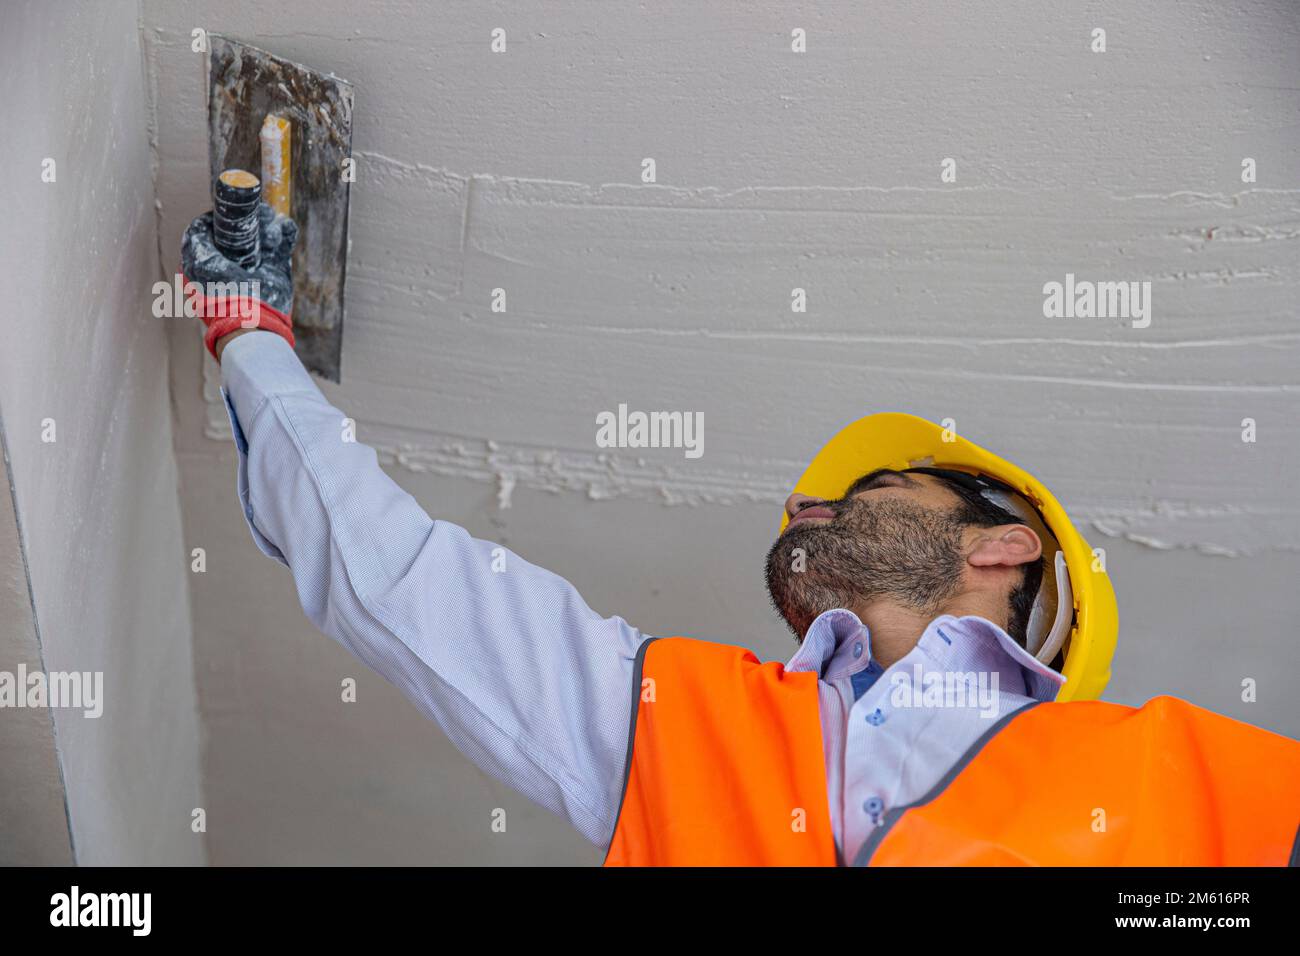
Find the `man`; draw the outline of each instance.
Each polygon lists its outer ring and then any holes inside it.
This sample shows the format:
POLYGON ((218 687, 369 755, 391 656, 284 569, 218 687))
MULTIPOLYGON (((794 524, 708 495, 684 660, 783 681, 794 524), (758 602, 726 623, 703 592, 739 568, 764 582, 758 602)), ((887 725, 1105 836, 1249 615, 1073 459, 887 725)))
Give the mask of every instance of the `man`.
MULTIPOLYGON (((256 546, 291 569, 303 608, 316 625, 401 689, 476 764, 568 820, 615 864, 1057 864, 1284 865, 1295 858, 1300 817, 1300 744, 1166 697, 1137 710, 1094 701, 1106 684, 1118 627, 1113 594, 1103 566, 1047 489, 1030 475, 961 438, 908 415, 872 415, 846 428, 821 452, 786 503, 783 529, 766 560, 771 600, 801 642, 789 665, 762 664, 740 647, 681 638, 651 639, 620 618, 595 615, 567 582, 510 554, 502 572, 498 548, 428 514, 381 471, 371 448, 341 440, 342 413, 328 404, 294 355, 287 281, 293 230, 283 229, 263 242, 276 252, 248 279, 265 280, 278 297, 260 328, 242 328, 204 303, 208 346, 220 363, 239 459, 238 492, 256 546)), ((202 217, 186 233, 182 255, 188 280, 231 279, 202 217)))

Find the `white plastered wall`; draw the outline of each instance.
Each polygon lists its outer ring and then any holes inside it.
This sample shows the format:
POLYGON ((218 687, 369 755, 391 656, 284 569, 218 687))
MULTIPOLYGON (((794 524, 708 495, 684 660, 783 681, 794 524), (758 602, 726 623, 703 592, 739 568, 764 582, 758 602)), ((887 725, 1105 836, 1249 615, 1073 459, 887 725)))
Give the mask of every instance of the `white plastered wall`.
POLYGON ((102 673, 101 716, 87 717, 86 708, 0 709, 0 863, 189 864, 206 861, 204 836, 192 830, 193 811, 201 807, 200 752, 188 595, 189 559, 183 544, 171 426, 165 322, 151 313, 151 287, 157 278, 156 223, 137 3, 6 3, 0 40, 0 84, 7 104, 3 135, 6 179, 0 254, 6 301, 0 320, 0 420, 8 459, 0 526, 0 670, 17 675, 20 664, 31 671, 102 673))
MULTIPOLYGON (((181 231, 208 203, 203 56, 191 50, 193 28, 224 32, 356 83, 352 239, 342 386, 325 389, 423 506, 570 578, 593 606, 657 634, 682 633, 746 644, 768 658, 787 658, 793 644, 766 604, 760 569, 785 494, 818 446, 844 423, 873 410, 902 410, 942 421, 1040 475, 1107 557, 1124 623, 1109 699, 1135 704, 1165 692, 1291 735, 1300 735, 1293 619, 1300 608, 1300 447, 1294 439, 1300 369, 1300 16, 1290 2, 898 3, 608 4, 343 2, 143 2, 141 22, 151 94, 161 271, 174 268, 181 231), (703 412, 706 453, 694 462, 675 450, 607 451, 595 447, 595 414, 619 407, 703 412), (1044 319, 1042 285, 1069 274, 1096 281, 1150 281, 1153 321, 1044 319), (1089 51, 1092 28, 1107 29, 1107 53, 1089 51), (790 52, 794 27, 808 31, 808 53, 790 52), (807 289, 808 312, 790 312, 794 287, 807 289), (957 160, 957 182, 940 182, 943 158, 957 160), (1241 182, 1243 158, 1257 160, 1258 182, 1241 182), (507 52, 490 52, 491 30, 506 30, 507 52), (656 160, 657 184, 640 182, 644 158, 656 160), (1242 443, 1244 418, 1257 422, 1258 442, 1242 443), (495 288, 507 291, 506 313, 488 307, 495 288), (1246 679, 1258 681, 1257 702, 1241 700, 1246 679)), ((432 724, 302 619, 288 574, 254 551, 234 498, 234 459, 212 369, 192 330, 174 330, 170 357, 186 541, 208 548, 209 573, 191 579, 214 862, 592 862, 597 852, 461 759, 432 724), (339 681, 359 678, 359 703, 340 704, 339 681), (491 810, 508 808, 509 835, 491 834, 491 810)))

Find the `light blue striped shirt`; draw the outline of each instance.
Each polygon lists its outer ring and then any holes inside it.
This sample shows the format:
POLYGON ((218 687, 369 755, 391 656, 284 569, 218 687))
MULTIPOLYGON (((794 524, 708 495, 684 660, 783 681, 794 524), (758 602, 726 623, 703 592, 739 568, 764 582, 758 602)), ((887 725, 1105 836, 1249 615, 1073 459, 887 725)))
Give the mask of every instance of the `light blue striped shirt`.
MULTIPOLYGON (((239 455, 237 493, 258 549, 290 567, 304 611, 315 625, 400 689, 476 765, 572 823, 587 839, 604 848, 613 836, 624 777, 632 674, 637 649, 647 636, 619 617, 601 617, 561 578, 447 521, 433 519, 383 472, 371 447, 345 439, 345 415, 327 402, 283 338, 256 331, 230 340, 222 354, 223 390, 239 455)), ((840 856, 849 861, 887 810, 921 798, 998 718, 1032 702, 1053 699, 1064 679, 1034 659, 997 626, 979 617, 939 617, 928 625, 914 650, 886 671, 872 660, 868 631, 851 611, 834 609, 817 617, 786 669, 818 672, 829 807, 840 856)))

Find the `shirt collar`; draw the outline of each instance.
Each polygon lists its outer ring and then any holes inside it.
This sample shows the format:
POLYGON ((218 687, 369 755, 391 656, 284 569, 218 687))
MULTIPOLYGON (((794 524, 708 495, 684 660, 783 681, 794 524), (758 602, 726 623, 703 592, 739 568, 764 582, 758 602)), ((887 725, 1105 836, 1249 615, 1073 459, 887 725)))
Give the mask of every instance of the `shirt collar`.
POLYGON ((842 608, 825 611, 816 618, 810 626, 802 642, 786 666, 786 671, 815 671, 825 680, 832 680, 849 675, 869 665, 871 658, 869 632, 854 612, 842 608), (862 644, 860 654, 854 656, 858 644, 862 644))
MULTIPOLYGON (((999 626, 979 616, 941 615, 930 622, 918 641, 917 648, 934 661, 941 663, 953 657, 955 648, 960 642, 964 669, 971 669, 972 657, 987 656, 989 668, 1017 665, 1023 675, 1027 695, 1041 701, 1054 701, 1066 678, 1036 659, 999 626)), ((854 612, 840 608, 825 611, 815 619, 785 669, 792 672, 811 671, 818 673, 822 680, 831 681, 850 676, 871 664, 869 631, 854 612)))

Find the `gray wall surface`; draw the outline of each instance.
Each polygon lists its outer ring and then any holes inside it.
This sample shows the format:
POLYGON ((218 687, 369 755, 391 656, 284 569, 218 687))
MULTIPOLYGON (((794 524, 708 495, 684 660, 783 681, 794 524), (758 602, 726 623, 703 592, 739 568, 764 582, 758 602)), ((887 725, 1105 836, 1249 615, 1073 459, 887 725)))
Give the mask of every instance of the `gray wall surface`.
MULTIPOLYGON (((52 715, 47 708, 6 709, 0 722, 0 766, 5 768, 4 786, 0 786, 0 866, 68 864, 73 860, 64 788, 52 715)), ((16 676, 22 666, 30 673, 42 670, 42 658, 25 559, 14 504, 14 491, 6 457, 3 470, 4 486, 0 488, 0 670, 16 676)), ((0 409, 0 431, 3 427, 3 415, 0 409)))
POLYGON ((189 560, 183 544, 171 426, 165 323, 151 314, 151 290, 159 269, 137 3, 58 4, 6 3, 0 40, 0 86, 5 92, 4 154, 8 171, 0 251, 6 295, 0 356, 0 407, 16 515, 0 507, 0 608, 4 608, 0 669, 15 674, 19 663, 60 672, 102 672, 102 716, 86 717, 83 709, 1 710, 4 766, 0 776, 0 863, 76 861, 85 864, 203 863, 204 837, 191 831, 191 814, 200 801, 199 738, 187 581, 189 560), (53 182, 42 181, 46 158, 55 160, 53 182), (31 762, 10 762, 21 750, 31 762))
MULTIPOLYGON (((141 12, 158 208, 158 270, 172 270, 184 225, 207 206, 204 57, 190 48, 194 28, 227 33, 356 84, 352 237, 342 385, 325 389, 424 507, 571 579, 597 611, 620 614, 651 634, 683 633, 749 645, 766 658, 786 659, 794 645, 766 604, 760 572, 784 496, 821 443, 846 422, 878 409, 955 419, 959 431, 1040 475, 1108 559, 1124 622, 1109 699, 1133 704, 1165 692, 1300 737, 1300 660, 1291 626, 1300 608, 1297 399, 1300 389, 1300 14, 1291 2, 1006 3, 630 4, 343 2, 143 2, 141 12), (595 414, 619 407, 703 412, 705 455, 596 448, 595 414), (1070 273, 1090 281, 1150 281, 1152 320, 1044 318, 1043 286, 1070 273), (807 289, 808 312, 791 313, 794 287, 807 289), (807 53, 791 51, 792 29, 807 30, 807 53), (1090 50, 1093 28, 1107 30, 1106 53, 1090 50), (1241 701, 1245 678, 1258 680, 1258 702, 1241 701), (492 29, 506 30, 507 51, 491 52, 492 29), (644 158, 656 160, 657 182, 640 181, 644 158), (1243 159, 1256 160, 1257 182, 1242 182, 1243 159), (956 160, 956 182, 940 180, 944 158, 956 160), (507 312, 489 308, 496 288, 507 291, 507 312), (1257 422, 1258 441, 1241 441, 1245 418, 1257 422)), ((171 380, 186 543, 208 549, 208 573, 191 577, 195 664, 207 743, 203 758, 212 862, 591 863, 600 855, 550 817, 481 775, 395 692, 304 621, 287 572, 255 552, 234 499, 234 456, 213 366, 189 327, 171 330, 171 380), (340 679, 359 679, 358 704, 339 702, 340 679), (490 832, 493 808, 509 811, 508 834, 490 832)))

